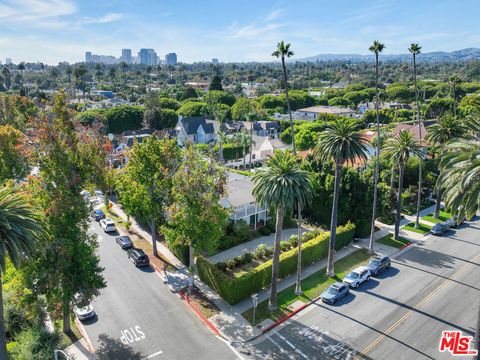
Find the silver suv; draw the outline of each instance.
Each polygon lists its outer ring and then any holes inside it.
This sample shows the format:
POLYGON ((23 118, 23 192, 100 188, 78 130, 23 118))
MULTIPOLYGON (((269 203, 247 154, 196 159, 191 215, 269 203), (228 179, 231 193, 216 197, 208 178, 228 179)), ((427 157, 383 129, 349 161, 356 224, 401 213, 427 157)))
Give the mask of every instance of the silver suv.
POLYGON ((353 288, 357 288, 364 282, 369 280, 371 275, 370 270, 364 267, 359 267, 350 272, 343 280, 343 282, 347 284, 351 287, 353 288))

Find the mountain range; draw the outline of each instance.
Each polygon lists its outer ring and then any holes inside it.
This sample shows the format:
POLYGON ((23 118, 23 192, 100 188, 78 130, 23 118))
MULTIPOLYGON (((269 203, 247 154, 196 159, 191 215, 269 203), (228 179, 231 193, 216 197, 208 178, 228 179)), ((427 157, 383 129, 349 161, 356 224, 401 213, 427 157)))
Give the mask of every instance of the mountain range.
MULTIPOLYGON (((458 50, 450 52, 440 51, 421 53, 417 56, 418 62, 425 61, 431 62, 452 61, 480 60, 480 48, 465 48, 467 49, 458 50)), ((372 54, 367 55, 353 54, 322 54, 318 55, 294 60, 300 62, 324 62, 337 61, 360 62, 369 62, 374 60, 374 55, 372 54)), ((394 62, 409 61, 411 58, 411 54, 381 54, 381 60, 386 62, 389 61, 394 62)))

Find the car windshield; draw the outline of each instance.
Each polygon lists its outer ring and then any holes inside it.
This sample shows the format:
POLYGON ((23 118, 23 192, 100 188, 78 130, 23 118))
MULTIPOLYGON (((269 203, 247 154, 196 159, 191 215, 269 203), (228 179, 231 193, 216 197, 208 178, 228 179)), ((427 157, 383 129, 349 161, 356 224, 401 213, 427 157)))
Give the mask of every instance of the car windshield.
POLYGON ((369 264, 376 266, 380 264, 380 260, 378 259, 372 259, 374 260, 370 260, 369 264))
POLYGON ((330 294, 334 295, 337 294, 338 290, 335 288, 330 287, 330 288, 327 289, 327 293, 330 294))
POLYGON ((434 224, 434 229, 437 230, 442 228, 444 226, 441 224, 436 224, 435 226, 434 224))
POLYGON ((350 278, 357 279, 359 276, 359 274, 355 272, 351 272, 349 275, 350 278))

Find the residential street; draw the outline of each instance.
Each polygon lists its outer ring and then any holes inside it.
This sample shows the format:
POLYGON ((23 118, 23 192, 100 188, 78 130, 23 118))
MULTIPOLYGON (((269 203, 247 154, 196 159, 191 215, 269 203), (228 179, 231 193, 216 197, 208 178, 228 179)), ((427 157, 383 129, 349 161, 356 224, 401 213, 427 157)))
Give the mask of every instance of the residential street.
POLYGON ((249 351, 253 358, 318 359, 353 359, 357 358, 386 359, 451 359, 452 355, 447 352, 441 354, 438 350, 442 330, 460 330, 464 335, 473 336, 480 290, 480 220, 462 225, 459 229, 449 231, 445 237, 426 236, 423 241, 412 247, 393 260, 392 268, 377 279, 373 278, 333 306, 320 303, 314 304, 272 332, 259 343, 244 346, 243 351, 249 351))
POLYGON ((136 268, 127 257, 126 251, 122 250, 114 241, 115 235, 105 234, 98 224, 94 223, 91 230, 98 234, 99 247, 98 252, 101 258, 100 265, 105 268, 104 275, 108 285, 93 302, 98 318, 83 323, 99 359, 124 360, 147 359, 236 359, 237 357, 228 346, 212 334, 195 314, 174 294, 173 295, 151 267, 145 268, 136 268))

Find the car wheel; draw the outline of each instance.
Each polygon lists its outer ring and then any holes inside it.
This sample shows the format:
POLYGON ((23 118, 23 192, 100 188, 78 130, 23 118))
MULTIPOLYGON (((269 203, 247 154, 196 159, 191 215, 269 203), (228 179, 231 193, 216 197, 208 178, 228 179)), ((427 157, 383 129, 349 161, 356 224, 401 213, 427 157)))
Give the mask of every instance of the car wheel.
POLYGON ((333 299, 331 302, 332 305, 336 303, 337 299, 333 299))

